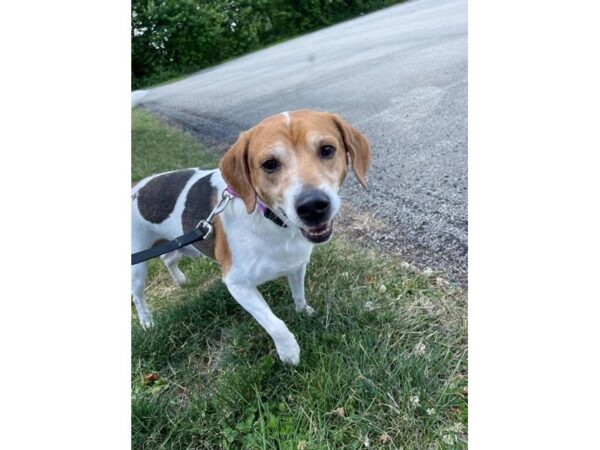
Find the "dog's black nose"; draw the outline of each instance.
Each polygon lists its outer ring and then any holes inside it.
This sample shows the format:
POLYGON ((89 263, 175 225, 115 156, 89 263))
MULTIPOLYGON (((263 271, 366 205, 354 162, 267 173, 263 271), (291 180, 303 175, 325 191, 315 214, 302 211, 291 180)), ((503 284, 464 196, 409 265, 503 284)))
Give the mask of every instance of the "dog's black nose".
POLYGON ((310 190, 312 191, 302 192, 299 196, 296 203, 296 210, 299 217, 307 224, 320 224, 325 222, 328 218, 330 211, 330 199, 325 193, 319 190, 310 190))

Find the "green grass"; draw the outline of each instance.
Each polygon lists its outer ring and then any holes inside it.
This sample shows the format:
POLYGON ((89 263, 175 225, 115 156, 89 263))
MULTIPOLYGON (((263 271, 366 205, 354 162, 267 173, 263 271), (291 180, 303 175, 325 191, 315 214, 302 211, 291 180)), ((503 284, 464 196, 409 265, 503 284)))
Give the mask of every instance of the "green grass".
MULTIPOLYGON (((410 272, 396 259, 373 250, 360 249, 339 237, 330 244, 316 248, 306 278, 307 301, 318 311, 313 317, 295 314, 289 288, 282 278, 260 287, 268 303, 296 336, 301 348, 301 363, 295 368, 281 365, 269 335, 233 300, 220 280, 218 266, 206 260, 183 260, 181 267, 188 277, 189 285, 182 289, 173 286, 164 267, 156 260, 151 262, 147 292, 148 300, 155 313, 156 326, 148 331, 142 331, 132 310, 132 448, 139 449, 345 449, 372 448, 436 449, 467 448, 467 365, 466 294, 438 278, 410 272)), ((170 138, 155 142, 170 155, 145 162, 147 170, 155 163, 157 172, 169 161, 180 167, 195 166, 184 152, 171 153, 170 138)), ((156 121, 157 136, 173 136, 179 134, 156 121)), ((133 136, 135 157, 139 130, 134 119, 133 136)), ((199 146, 194 142, 189 151, 197 152, 199 146)), ((147 134, 146 124, 140 128, 147 134)))
POLYGON ((220 158, 202 146, 191 136, 174 127, 166 125, 148 111, 140 108, 133 108, 132 113, 132 181, 137 181, 146 176, 156 173, 190 167, 216 167, 220 158))

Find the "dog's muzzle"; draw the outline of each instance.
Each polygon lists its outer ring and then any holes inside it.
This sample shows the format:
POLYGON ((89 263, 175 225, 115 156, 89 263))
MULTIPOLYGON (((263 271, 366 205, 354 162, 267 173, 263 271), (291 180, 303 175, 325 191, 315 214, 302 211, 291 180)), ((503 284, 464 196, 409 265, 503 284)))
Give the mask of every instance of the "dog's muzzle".
POLYGON ((301 231, 305 238, 314 243, 321 243, 326 241, 332 236, 333 228, 331 219, 332 211, 331 202, 329 196, 321 190, 315 189, 301 192, 296 201, 296 212, 303 224, 301 231))

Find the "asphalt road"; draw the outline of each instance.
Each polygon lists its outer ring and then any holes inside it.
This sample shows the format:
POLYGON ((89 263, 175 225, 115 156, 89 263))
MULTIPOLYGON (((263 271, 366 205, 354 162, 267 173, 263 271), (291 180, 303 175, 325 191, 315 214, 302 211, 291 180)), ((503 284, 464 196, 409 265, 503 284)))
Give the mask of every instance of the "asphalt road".
POLYGON ((416 0, 405 3, 297 38, 202 71, 182 80, 149 90, 141 100, 141 104, 189 130, 203 142, 219 151, 225 151, 239 133, 265 117, 282 111, 306 108, 337 112, 364 133, 372 144, 373 162, 368 178, 369 190, 364 192, 352 177, 342 190, 342 197, 349 206, 341 225, 354 236, 400 254, 408 262, 422 269, 431 268, 463 286, 467 284, 467 0, 416 0))

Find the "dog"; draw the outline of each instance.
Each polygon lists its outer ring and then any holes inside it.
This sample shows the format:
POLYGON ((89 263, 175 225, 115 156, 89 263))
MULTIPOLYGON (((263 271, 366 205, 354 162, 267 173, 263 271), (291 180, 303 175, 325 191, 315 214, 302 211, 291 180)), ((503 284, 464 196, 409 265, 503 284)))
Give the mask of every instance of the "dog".
MULTIPOLYGON (((272 115, 243 133, 224 155, 218 169, 206 170, 191 168, 158 174, 143 179, 132 188, 132 252, 142 251, 164 240, 171 240, 194 229, 199 221, 207 217, 226 190, 236 196, 214 222, 214 230, 209 238, 160 256, 176 284, 183 285, 187 279, 178 267, 178 261, 183 257, 207 256, 220 264, 223 281, 233 298, 258 321, 273 340, 279 357, 284 364, 298 365, 300 358, 300 349, 295 337, 282 320, 274 314, 257 289, 259 285, 284 275, 288 279, 296 311, 311 314, 315 311, 306 301, 304 286, 305 273, 314 245, 329 242, 333 232, 333 220, 341 207, 338 193, 350 166, 361 185, 366 188, 365 178, 371 155, 368 141, 361 133, 337 115, 325 112, 300 110, 272 115)), ((145 328, 153 325, 152 315, 144 298, 147 263, 132 265, 132 294, 141 325, 145 328)))

